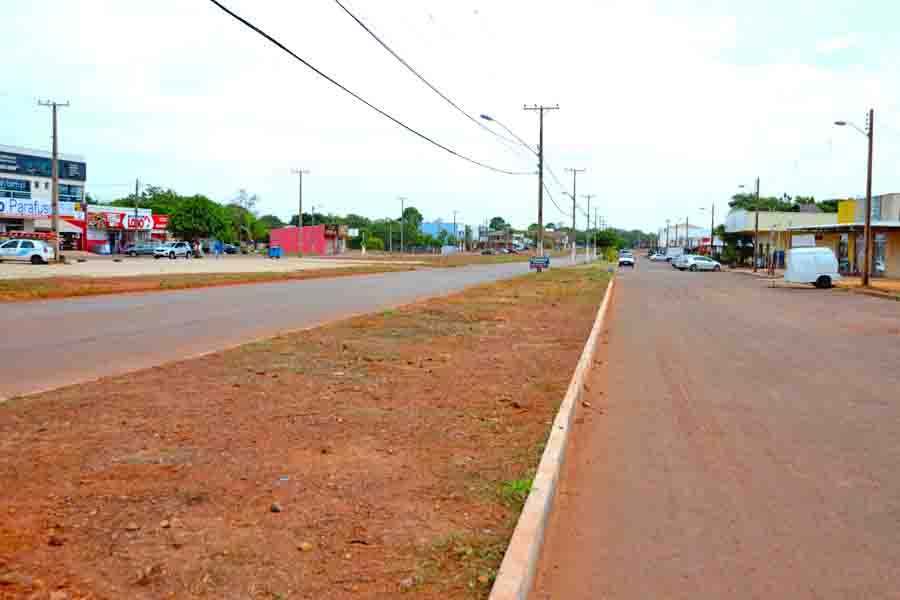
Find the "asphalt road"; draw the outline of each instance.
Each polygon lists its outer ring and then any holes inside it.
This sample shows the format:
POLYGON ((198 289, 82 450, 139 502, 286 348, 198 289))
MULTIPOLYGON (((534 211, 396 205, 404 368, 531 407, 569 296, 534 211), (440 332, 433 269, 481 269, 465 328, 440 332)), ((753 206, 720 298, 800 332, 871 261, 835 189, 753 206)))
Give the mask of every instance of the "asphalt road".
POLYGON ((373 311, 528 272, 528 263, 427 270, 291 282, 208 288, 193 290, 0 305, 0 384, 0 399, 30 393, 115 374, 119 374, 230 346, 288 330, 304 328, 349 315, 373 311))
POLYGON ((900 303, 835 291, 769 288, 764 281, 738 274, 684 273, 644 262, 620 278, 601 366, 588 391, 591 408, 581 408, 532 599, 739 599, 762 598, 819 599, 900 598, 900 303))

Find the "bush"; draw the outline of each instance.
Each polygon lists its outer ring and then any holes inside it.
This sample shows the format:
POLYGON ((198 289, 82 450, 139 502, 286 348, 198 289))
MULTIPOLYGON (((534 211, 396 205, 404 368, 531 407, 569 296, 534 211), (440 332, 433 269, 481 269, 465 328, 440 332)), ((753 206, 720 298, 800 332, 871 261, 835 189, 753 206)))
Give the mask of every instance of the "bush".
POLYGON ((379 251, 384 251, 384 242, 381 238, 375 237, 370 237, 366 242, 366 247, 368 250, 379 251))

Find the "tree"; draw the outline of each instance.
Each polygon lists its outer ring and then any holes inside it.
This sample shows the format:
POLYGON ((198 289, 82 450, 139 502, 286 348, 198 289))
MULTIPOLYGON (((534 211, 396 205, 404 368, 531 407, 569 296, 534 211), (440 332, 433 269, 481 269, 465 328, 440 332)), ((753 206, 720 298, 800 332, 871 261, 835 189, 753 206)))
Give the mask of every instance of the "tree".
MULTIPOLYGON (((179 195, 172 188, 164 188, 157 186, 147 185, 138 198, 138 207, 151 210, 153 214, 162 214, 171 215, 176 208, 184 201, 185 197, 179 195)), ((134 196, 128 197, 112 201, 111 205, 132 208, 135 203, 134 196)))
POLYGON ((464 233, 465 237, 465 244, 467 248, 471 247, 473 240, 473 230, 471 226, 467 225, 466 224, 464 233))
POLYGON ((594 237, 597 248, 613 248, 624 247, 624 242, 613 229, 607 229, 609 230, 597 231, 594 237))
POLYGON ((258 222, 270 230, 273 229, 283 228, 285 224, 278 216, 269 214, 259 217, 258 222))
POLYGON ((212 237, 221 238, 229 233, 231 229, 231 223, 228 215, 223 207, 202 195, 195 195, 184 199, 169 215, 169 228, 172 233, 181 238, 191 240, 212 237))
POLYGON ((423 215, 414 207, 410 206, 405 208, 402 215, 405 220, 404 234, 405 238, 405 242, 408 246, 414 243, 419 239, 419 228, 423 220, 423 215))
POLYGON ((383 251, 385 247, 384 241, 378 237, 370 237, 366 239, 366 246, 368 250, 379 251, 383 251))
POLYGON ((489 224, 489 228, 494 231, 505 230, 508 226, 504 219, 500 216, 496 216, 490 220, 489 224))
POLYGON ((449 235, 447 231, 443 229, 441 229, 438 234, 437 239, 438 243, 442 246, 447 244, 448 242, 449 235))

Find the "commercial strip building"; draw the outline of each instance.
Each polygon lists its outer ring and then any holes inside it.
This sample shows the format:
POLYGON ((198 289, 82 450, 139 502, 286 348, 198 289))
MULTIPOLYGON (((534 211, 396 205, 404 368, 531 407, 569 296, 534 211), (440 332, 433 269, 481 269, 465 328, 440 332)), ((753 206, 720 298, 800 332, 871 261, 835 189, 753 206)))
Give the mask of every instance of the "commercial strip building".
MULTIPOLYGON (((864 234, 865 226, 865 199, 840 201, 838 213, 832 213, 835 222, 816 226, 789 226, 792 247, 814 246, 831 248, 837 257, 841 273, 847 275, 857 275, 861 272, 865 254, 864 234)), ((872 233, 872 246, 871 277, 900 278, 900 194, 892 193, 872 197, 872 207, 870 221, 872 233)))
MULTIPOLYGON (((786 265, 786 251, 793 247, 827 247, 833 250, 838 260, 841 273, 847 275, 859 275, 864 258, 865 199, 840 200, 838 213, 759 211, 759 256, 774 260, 777 267, 782 268, 786 265)), ((871 219, 873 240, 872 277, 900 277, 900 194, 893 193, 873 197, 871 219)), ((731 211, 726 218, 726 233, 736 236, 738 248, 752 253, 757 212, 740 209, 731 211)))
MULTIPOLYGON (((85 158, 75 155, 59 154, 59 217, 60 245, 63 250, 79 250, 105 253, 120 252, 127 244, 155 239, 162 240, 167 238, 168 215, 152 215, 151 210, 87 204, 85 189, 87 183, 85 158)), ((45 151, 0 145, 0 237, 23 237, 51 239, 53 234, 52 213, 52 155, 45 151)))
MULTIPOLYGON (((346 251, 349 230, 346 225, 325 224, 313 226, 306 226, 302 227, 303 237, 303 253, 314 255, 340 255, 346 251)), ((270 230, 270 246, 279 246, 284 254, 298 254, 300 250, 300 229, 296 225, 270 230)))
MULTIPOLYGON (((48 237, 52 230, 52 154, 44 151, 0 145, 0 235, 13 235, 17 233, 38 234, 34 237, 48 237)), ((61 216, 84 219, 82 204, 84 200, 86 180, 86 163, 83 157, 75 155, 59 154, 59 196, 61 216)), ((64 246, 83 245, 81 238, 84 232, 76 227, 60 224, 64 246)))

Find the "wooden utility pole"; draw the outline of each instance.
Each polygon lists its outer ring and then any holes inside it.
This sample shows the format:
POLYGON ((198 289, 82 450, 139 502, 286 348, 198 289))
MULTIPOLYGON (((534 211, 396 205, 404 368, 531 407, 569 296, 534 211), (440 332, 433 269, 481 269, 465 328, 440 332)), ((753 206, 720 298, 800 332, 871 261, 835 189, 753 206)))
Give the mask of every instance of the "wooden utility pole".
POLYGON ((758 240, 759 232, 759 209, 760 187, 760 179, 758 176, 756 179, 755 198, 756 196, 755 215, 754 238, 753 271, 753 272, 757 272, 758 268, 758 254, 759 244, 758 240))
POLYGON ((299 169, 293 169, 292 173, 298 175, 298 212, 299 210, 298 217, 299 239, 298 256, 302 257, 304 252, 304 241, 302 199, 302 182, 304 174, 309 174, 309 170, 299 169))
POLYGON ((867 139, 868 137, 868 153, 866 197, 864 237, 865 250, 864 257, 864 265, 862 273, 862 287, 869 287, 872 258, 872 237, 871 224, 872 202, 872 182, 873 160, 874 116, 874 110, 870 109, 868 116, 867 139))
MULTIPOLYGON (((39 106, 51 107, 52 113, 52 170, 51 174, 52 180, 52 221, 54 256, 55 261, 61 261, 60 246, 59 215, 59 167, 58 144, 58 108, 66 107, 70 106, 69 102, 61 103, 53 101, 38 101, 39 106)), ((85 207, 85 218, 87 218, 87 210, 85 207)))
POLYGON ((571 172, 573 176, 573 183, 572 202, 573 206, 572 211, 572 249, 571 254, 573 265, 576 261, 576 243, 577 239, 576 222, 576 213, 577 183, 577 174, 586 172, 586 169, 582 168, 583 169, 572 168, 574 169, 564 169, 568 172, 571 172))
POLYGON ((544 247, 543 202, 543 156, 544 152, 543 129, 544 111, 551 110, 559 110, 559 105, 553 106, 534 105, 533 107, 523 106, 524 110, 539 112, 539 134, 538 157, 538 186, 539 190, 538 199, 538 223, 539 229, 538 234, 539 256, 544 256, 544 247))
POLYGON ((591 260, 589 252, 589 242, 587 233, 590 229, 591 222, 590 221, 590 206, 592 198, 597 196, 594 194, 587 194, 582 196, 587 200, 587 209, 586 214, 587 218, 586 223, 586 244, 585 252, 586 262, 589 262, 591 260))

